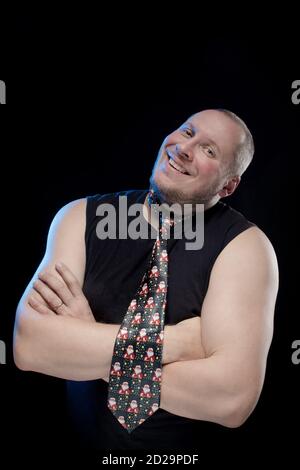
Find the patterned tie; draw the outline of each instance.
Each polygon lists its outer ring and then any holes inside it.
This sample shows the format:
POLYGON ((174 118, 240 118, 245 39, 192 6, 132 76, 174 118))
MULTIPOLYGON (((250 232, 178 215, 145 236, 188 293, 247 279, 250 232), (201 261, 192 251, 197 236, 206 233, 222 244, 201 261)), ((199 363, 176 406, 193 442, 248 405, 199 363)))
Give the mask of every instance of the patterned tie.
MULTIPOLYGON (((154 413, 160 407, 160 389, 162 370, 163 333, 167 291, 168 266, 167 243, 167 235, 169 227, 172 223, 167 217, 163 219, 160 213, 159 222, 159 230, 153 248, 150 264, 142 280, 141 285, 129 306, 121 325, 115 342, 109 379, 108 406, 119 422, 129 433, 154 413)), ((149 206, 158 202, 153 191, 149 190, 148 199, 149 206)))

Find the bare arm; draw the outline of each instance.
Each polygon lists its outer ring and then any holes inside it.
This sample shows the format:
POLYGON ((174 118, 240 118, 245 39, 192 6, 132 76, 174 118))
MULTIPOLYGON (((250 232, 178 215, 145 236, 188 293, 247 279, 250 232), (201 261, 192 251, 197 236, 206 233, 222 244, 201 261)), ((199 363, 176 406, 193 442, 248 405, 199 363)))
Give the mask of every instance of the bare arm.
POLYGON ((30 296, 41 302, 46 306, 46 302, 33 288, 33 284, 38 278, 39 272, 48 272, 61 279, 55 267, 56 262, 62 262, 69 266, 81 287, 83 283, 85 267, 85 245, 84 240, 86 200, 80 200, 69 204, 60 210, 54 219, 50 227, 45 255, 33 278, 25 292, 17 308, 14 339, 14 356, 17 366, 24 370, 32 370, 59 377, 78 380, 100 377, 105 374, 109 365, 109 354, 112 353, 113 343, 112 338, 116 336, 118 329, 118 325, 107 325, 84 321, 79 318, 72 318, 52 313, 42 315, 29 305, 30 296))
POLYGON ((161 398, 161 407, 171 413, 190 418, 215 422, 230 427, 240 426, 249 415, 255 406, 260 394, 264 379, 267 356, 273 334, 273 317, 278 285, 278 272, 275 254, 270 243, 264 234, 257 228, 251 228, 236 237, 220 254, 213 268, 208 291, 203 306, 201 321, 202 342, 206 358, 164 365, 161 398))
MULTIPOLYGON (((45 300, 43 291, 47 286, 41 272, 50 274, 50 282, 52 286, 51 294, 53 298, 52 305, 58 305, 53 280, 63 283, 64 279, 55 266, 57 262, 62 262, 69 266, 76 279, 78 286, 77 291, 81 289, 83 283, 85 266, 85 245, 84 240, 86 200, 80 200, 72 203, 63 208, 56 216, 50 228, 45 256, 22 298, 18 306, 15 328, 14 347, 14 355, 17 366, 24 370, 30 370, 66 379, 81 380, 97 379, 108 375, 110 367, 115 339, 120 325, 96 323, 85 298, 82 293, 73 299, 72 315, 55 314, 45 300), (35 308, 30 299, 32 298, 43 307, 35 308), (38 276, 42 279, 37 284, 38 276), (73 313, 77 310, 78 314, 73 313)), ((184 322, 179 326, 182 338, 179 345, 174 325, 166 327, 163 363, 167 363, 194 357, 202 357, 203 351, 200 338, 200 319, 192 319, 184 322)))

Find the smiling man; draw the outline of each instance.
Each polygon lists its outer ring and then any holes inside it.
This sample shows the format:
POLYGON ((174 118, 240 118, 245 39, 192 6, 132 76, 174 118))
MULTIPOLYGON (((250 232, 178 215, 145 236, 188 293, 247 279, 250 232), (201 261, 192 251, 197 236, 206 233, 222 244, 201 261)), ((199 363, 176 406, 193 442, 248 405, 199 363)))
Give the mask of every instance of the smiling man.
POLYGON ((267 357, 272 337, 274 309, 278 286, 278 271, 274 250, 264 233, 240 213, 219 200, 234 193, 253 156, 254 148, 252 136, 245 124, 234 114, 225 110, 206 110, 192 116, 163 141, 150 180, 150 190, 139 190, 94 196, 70 203, 57 214, 50 228, 46 253, 18 306, 15 331, 14 354, 17 367, 67 379, 70 409, 78 429, 89 449, 176 449, 197 447, 202 435, 203 420, 230 428, 241 426, 254 409, 263 385, 267 357), (126 195, 129 205, 143 203, 145 219, 152 224, 150 206, 153 201, 168 204, 204 204, 204 244, 201 250, 187 251, 184 239, 168 238, 166 250, 162 250, 163 241, 127 239, 121 238, 100 240, 96 234, 99 204, 111 204, 117 209, 119 195, 126 195), (157 333, 151 344, 147 342, 153 331, 157 333), (158 266, 148 267, 156 258, 158 266))
POLYGON ((163 143, 156 162, 151 179, 151 183, 155 190, 159 190, 161 197, 169 203, 203 203, 208 208, 214 205, 220 198, 225 197, 233 193, 240 181, 240 177, 252 160, 254 149, 253 139, 245 124, 233 113, 223 110, 206 110, 193 116, 175 131, 168 136, 163 143))

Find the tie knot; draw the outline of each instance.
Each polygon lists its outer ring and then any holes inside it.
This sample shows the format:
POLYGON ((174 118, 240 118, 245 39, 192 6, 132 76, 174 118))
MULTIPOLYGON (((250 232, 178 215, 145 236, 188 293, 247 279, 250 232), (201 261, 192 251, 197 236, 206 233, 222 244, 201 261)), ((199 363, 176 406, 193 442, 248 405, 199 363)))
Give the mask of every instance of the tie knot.
POLYGON ((148 202, 150 209, 158 219, 160 236, 167 237, 167 234, 169 234, 170 228, 174 226, 174 215, 168 208, 167 204, 162 203, 158 195, 151 189, 148 194, 148 202))
POLYGON ((166 203, 162 203, 160 198, 156 192, 152 189, 150 189, 148 195, 148 204, 150 209, 155 215, 159 220, 159 226, 167 229, 177 224, 182 222, 183 218, 181 213, 180 215, 174 214, 174 210, 170 210, 170 206, 166 203))
POLYGON ((156 192, 155 193, 153 189, 150 189, 148 193, 148 201, 149 207, 150 207, 155 204, 160 205, 161 203, 161 201, 156 192))

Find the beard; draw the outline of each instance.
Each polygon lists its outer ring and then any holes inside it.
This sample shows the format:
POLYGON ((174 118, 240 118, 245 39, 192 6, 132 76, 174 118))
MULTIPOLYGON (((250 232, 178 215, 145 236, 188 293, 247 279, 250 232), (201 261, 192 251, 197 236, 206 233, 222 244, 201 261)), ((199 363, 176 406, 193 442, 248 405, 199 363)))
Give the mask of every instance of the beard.
POLYGON ((222 186, 220 182, 217 182, 207 190, 202 189, 197 191, 191 192, 187 190, 179 190, 175 188, 169 187, 161 182, 156 180, 153 172, 150 178, 150 189, 152 189, 160 200, 162 202, 164 202, 170 205, 177 203, 181 206, 185 204, 203 204, 207 206, 218 195, 218 191, 222 190, 222 186))

